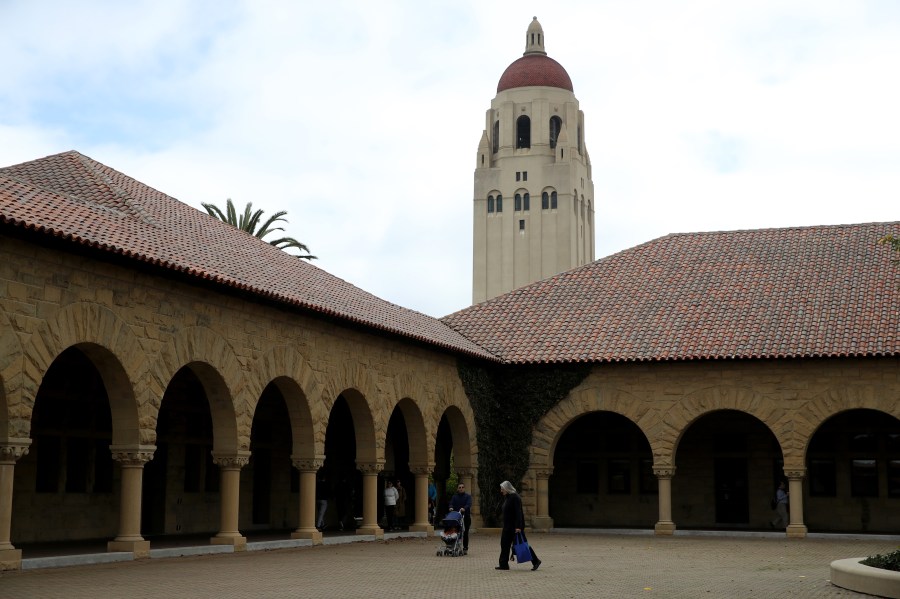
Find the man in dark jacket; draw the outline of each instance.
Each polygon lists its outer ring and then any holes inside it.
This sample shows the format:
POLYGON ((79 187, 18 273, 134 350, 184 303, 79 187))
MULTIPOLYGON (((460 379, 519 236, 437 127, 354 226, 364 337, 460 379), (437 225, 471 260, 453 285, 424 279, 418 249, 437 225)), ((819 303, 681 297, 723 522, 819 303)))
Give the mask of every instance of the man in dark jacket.
MULTIPOLYGON (((508 481, 504 481, 500 486, 501 493, 505 498, 502 509, 501 552, 499 559, 499 566, 494 569, 501 570, 509 570, 509 559, 511 547, 517 533, 521 533, 524 540, 524 514, 521 499, 512 484, 508 481)), ((542 562, 538 558, 533 548, 529 545, 533 572, 538 569, 542 562)))
POLYGON ((457 486, 457 492, 450 498, 450 510, 459 512, 463 517, 464 526, 463 543, 463 555, 467 554, 469 542, 469 530, 471 526, 471 518, 470 514, 472 506, 472 498, 470 494, 466 493, 464 484, 460 483, 457 486))

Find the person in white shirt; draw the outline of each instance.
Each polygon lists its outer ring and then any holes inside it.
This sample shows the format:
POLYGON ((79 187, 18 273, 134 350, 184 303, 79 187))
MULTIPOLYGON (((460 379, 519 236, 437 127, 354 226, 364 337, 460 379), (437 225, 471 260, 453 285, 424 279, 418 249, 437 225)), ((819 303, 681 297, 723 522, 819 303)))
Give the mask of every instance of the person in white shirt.
POLYGON ((386 530, 390 531, 395 529, 395 511, 397 502, 399 495, 391 480, 387 480, 384 492, 384 504, 386 523, 386 530))

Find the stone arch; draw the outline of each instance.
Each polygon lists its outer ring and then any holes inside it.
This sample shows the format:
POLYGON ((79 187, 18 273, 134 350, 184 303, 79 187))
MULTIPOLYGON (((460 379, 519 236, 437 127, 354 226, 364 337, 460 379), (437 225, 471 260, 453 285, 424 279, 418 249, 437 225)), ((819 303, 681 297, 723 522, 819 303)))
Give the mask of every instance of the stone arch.
POLYGON ((468 400, 464 393, 441 389, 437 394, 437 400, 433 402, 428 423, 429 429, 428 437, 429 457, 429 464, 432 460, 431 452, 437 443, 438 428, 442 417, 446 416, 450 427, 454 445, 454 459, 456 468, 476 468, 478 451, 474 413, 468 400))
POLYGON ((782 453, 786 462, 785 445, 786 431, 791 430, 790 418, 783 407, 776 402, 746 387, 730 386, 715 386, 697 390, 687 394, 659 416, 660 433, 650 442, 653 450, 655 466, 673 466, 678 444, 692 424, 703 416, 716 411, 729 410, 741 412, 754 417, 762 423, 772 432, 782 449, 782 453))
POLYGON ((5 440, 27 438, 31 419, 13 406, 21 405, 21 396, 23 368, 23 349, 18 337, 5 311, 0 308, 0 442, 5 440))
POLYGON ((275 384, 285 399, 291 423, 293 445, 292 456, 296 459, 308 460, 321 459, 324 454, 324 440, 329 416, 319 398, 321 394, 321 386, 315 377, 314 372, 302 355, 288 346, 276 346, 259 358, 251 370, 254 376, 248 381, 248 395, 256 398, 253 405, 254 413, 265 387, 270 383, 275 384))
POLYGON ((149 377, 153 387, 153 408, 154 442, 156 420, 164 393, 170 381, 182 367, 189 367, 201 382, 207 395, 214 431, 214 452, 224 455, 249 450, 254 398, 248 398, 248 389, 244 377, 246 370, 240 363, 232 347, 225 338, 205 327, 195 326, 184 328, 174 335, 163 347, 149 377))
MULTIPOLYGON (((829 419, 844 412, 859 409, 868 409, 884 413, 900 419, 900 389, 892 386, 861 386, 841 386, 830 388, 807 402, 792 414, 793 428, 789 437, 793 457, 795 458, 797 467, 803 467, 807 450, 810 442, 816 431, 829 419)), ((787 468, 787 456, 785 460, 787 468)))
POLYGON ((107 389, 113 424, 113 445, 132 446, 153 443, 150 439, 153 433, 141 417, 142 392, 136 392, 135 382, 146 380, 147 368, 144 350, 126 322, 106 307, 92 302, 76 302, 62 307, 52 319, 46 321, 37 329, 24 349, 24 381, 20 417, 27 418, 29 428, 37 391, 53 360, 69 347, 75 347, 84 352, 98 370, 107 389))
POLYGON ((653 447, 653 438, 650 434, 655 430, 657 414, 650 404, 620 389, 595 386, 576 389, 544 415, 533 428, 530 462, 532 468, 552 468, 556 445, 569 425, 581 416, 591 412, 604 411, 612 412, 625 417, 636 424, 653 447))
POLYGON ((421 411, 417 403, 409 397, 405 397, 396 403, 396 408, 400 410, 402 414, 406 425, 408 446, 409 446, 409 461, 410 465, 424 465, 428 463, 428 445, 424 419, 421 411))
POLYGON ((373 403, 379 394, 377 385, 367 368, 360 363, 345 361, 337 371, 329 371, 332 377, 322 388, 321 403, 326 410, 325 425, 338 397, 343 395, 348 404, 353 418, 355 435, 357 446, 357 463, 383 463, 385 458, 384 453, 384 442, 388 421, 390 414, 384 415, 376 412, 373 403))

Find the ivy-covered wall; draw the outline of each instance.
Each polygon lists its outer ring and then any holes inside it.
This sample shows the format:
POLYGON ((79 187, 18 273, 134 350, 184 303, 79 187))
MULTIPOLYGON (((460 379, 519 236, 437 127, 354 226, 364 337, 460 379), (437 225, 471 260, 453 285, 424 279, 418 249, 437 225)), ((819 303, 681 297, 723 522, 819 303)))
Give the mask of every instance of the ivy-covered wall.
POLYGON ((481 514, 486 526, 498 526, 499 506, 499 484, 507 479, 518 488, 529 466, 529 448, 534 424, 587 377, 591 370, 590 364, 545 365, 541 366, 519 365, 488 365, 462 360, 458 363, 459 376, 473 407, 479 451, 478 478, 481 514))

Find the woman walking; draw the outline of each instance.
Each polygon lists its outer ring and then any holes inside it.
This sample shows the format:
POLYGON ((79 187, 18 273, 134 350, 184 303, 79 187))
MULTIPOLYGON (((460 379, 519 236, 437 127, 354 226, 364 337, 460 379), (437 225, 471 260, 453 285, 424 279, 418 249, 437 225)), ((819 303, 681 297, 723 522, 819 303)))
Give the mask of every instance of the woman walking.
MULTIPOLYGON (((499 565, 494 569, 501 570, 509 570, 509 560, 511 547, 516 534, 521 533, 524 540, 524 514, 521 499, 512 484, 508 481, 503 481, 500 486, 500 492, 505 498, 502 509, 501 551, 499 559, 499 565)), ((538 558, 533 548, 529 546, 531 554, 532 571, 537 570, 542 562, 538 558)))

